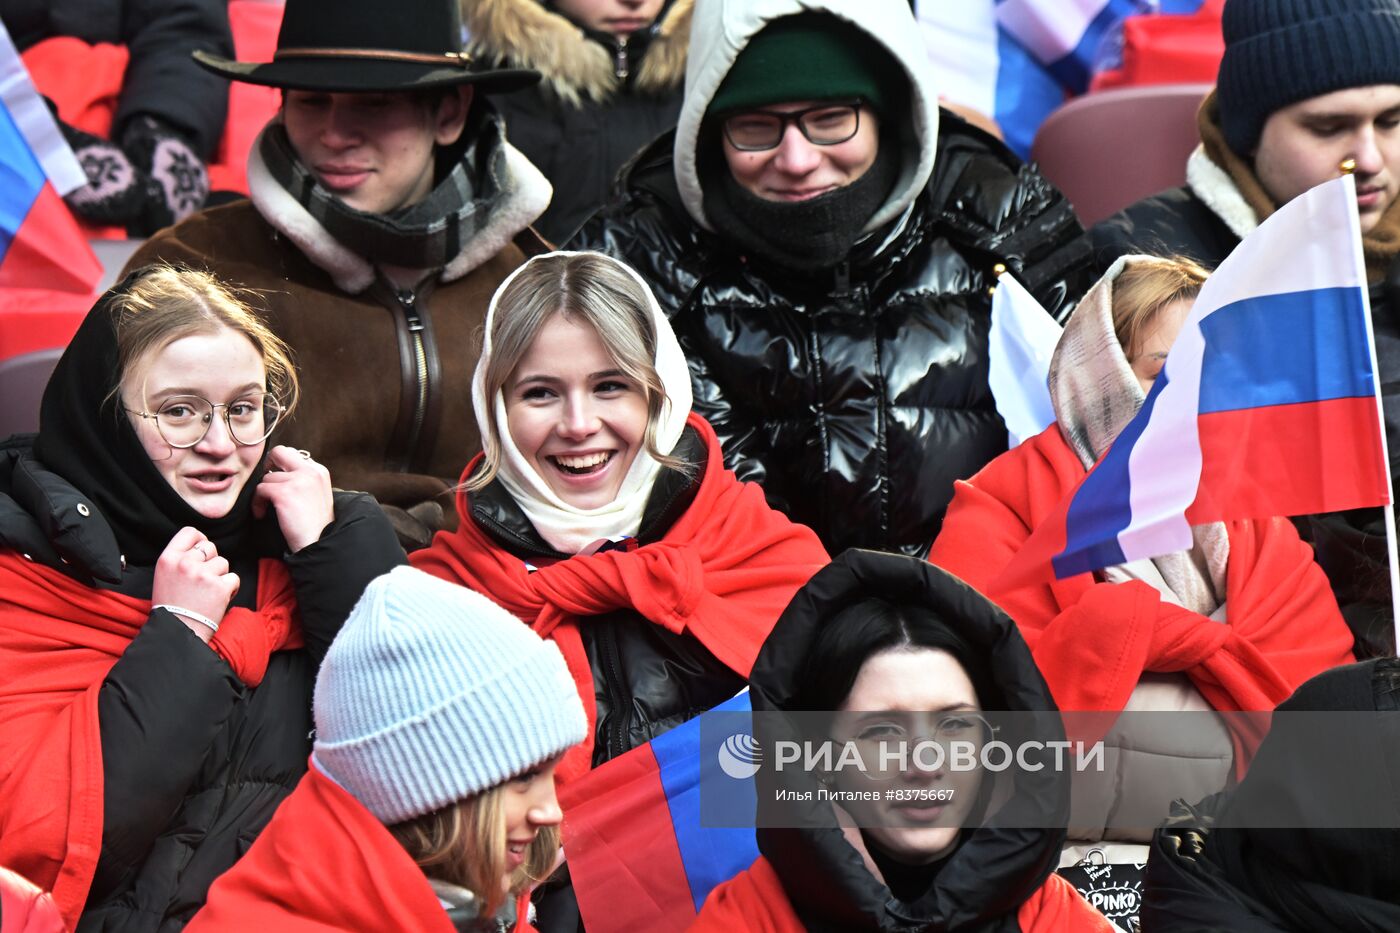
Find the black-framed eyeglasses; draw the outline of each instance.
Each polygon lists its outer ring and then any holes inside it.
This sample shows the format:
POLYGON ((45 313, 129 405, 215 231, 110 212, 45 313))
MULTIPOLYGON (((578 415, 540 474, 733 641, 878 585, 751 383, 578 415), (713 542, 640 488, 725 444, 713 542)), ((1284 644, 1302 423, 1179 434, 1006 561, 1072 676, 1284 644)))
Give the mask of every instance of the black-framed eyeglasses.
POLYGON ((162 439, 173 448, 186 449, 198 445, 208 433, 216 410, 223 409, 223 417, 232 439, 240 446, 254 446, 266 440, 276 426, 285 410, 281 403, 272 393, 255 393, 228 403, 215 404, 202 397, 189 395, 173 396, 165 400, 154 413, 127 409, 130 414, 153 420, 162 439))
POLYGON ((738 151, 762 151, 772 149, 779 145, 789 125, 796 124, 805 138, 814 145, 827 146, 840 144, 853 138, 859 130, 861 105, 859 101, 844 102, 827 102, 796 111, 786 112, 759 109, 742 111, 730 115, 723 120, 723 131, 729 143, 738 151))

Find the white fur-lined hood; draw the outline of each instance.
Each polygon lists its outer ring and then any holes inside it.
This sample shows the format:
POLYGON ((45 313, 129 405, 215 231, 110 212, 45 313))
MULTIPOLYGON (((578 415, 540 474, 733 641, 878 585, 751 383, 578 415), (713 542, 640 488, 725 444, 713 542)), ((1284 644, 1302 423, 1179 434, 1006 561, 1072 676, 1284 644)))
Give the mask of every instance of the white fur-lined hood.
POLYGON ((1187 164, 1187 187, 1234 233, 1242 239, 1254 230, 1259 224, 1257 213, 1247 202, 1228 172, 1208 156, 1203 145, 1198 145, 1189 158, 1187 164))

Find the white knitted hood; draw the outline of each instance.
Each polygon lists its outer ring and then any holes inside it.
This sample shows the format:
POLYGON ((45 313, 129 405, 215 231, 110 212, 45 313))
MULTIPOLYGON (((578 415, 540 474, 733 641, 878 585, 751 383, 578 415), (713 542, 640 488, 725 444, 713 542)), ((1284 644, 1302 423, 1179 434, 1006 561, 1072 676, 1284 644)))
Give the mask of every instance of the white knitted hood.
POLYGON ((910 110, 913 132, 904 134, 910 142, 892 193, 867 224, 866 231, 876 229, 902 213, 922 190, 932 174, 938 127, 938 100, 926 49, 908 3, 903 0, 698 0, 692 25, 683 105, 677 129, 674 158, 676 177, 682 200, 693 219, 705 229, 714 230, 704 214, 702 186, 697 167, 697 142, 703 117, 713 97, 743 48, 771 20, 808 11, 827 12, 851 23, 851 29, 862 29, 882 45, 903 67, 911 85, 910 110))

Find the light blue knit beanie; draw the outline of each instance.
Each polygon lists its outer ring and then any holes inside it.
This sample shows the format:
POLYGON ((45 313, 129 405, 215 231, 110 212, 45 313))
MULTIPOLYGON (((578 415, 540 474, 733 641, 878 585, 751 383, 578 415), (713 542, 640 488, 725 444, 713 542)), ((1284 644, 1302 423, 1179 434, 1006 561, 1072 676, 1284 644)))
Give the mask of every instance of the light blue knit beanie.
POLYGON ((386 824, 398 823, 470 797, 523 772, 584 740, 587 726, 583 707, 559 649, 484 596, 408 567, 400 567, 370 583, 328 651, 317 678, 314 697, 315 740, 312 751, 315 765, 386 824))

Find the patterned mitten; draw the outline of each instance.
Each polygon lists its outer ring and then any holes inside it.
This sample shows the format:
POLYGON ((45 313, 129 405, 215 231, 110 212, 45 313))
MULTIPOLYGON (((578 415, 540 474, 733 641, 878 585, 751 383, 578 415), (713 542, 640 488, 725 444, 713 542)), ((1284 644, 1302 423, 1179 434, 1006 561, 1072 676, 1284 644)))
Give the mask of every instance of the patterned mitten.
POLYGON ((69 193, 64 199, 79 216, 93 223, 128 227, 142 217, 154 183, 150 177, 134 166, 124 151, 114 143, 60 122, 61 131, 87 175, 88 184, 69 193))
POLYGON ((156 118, 143 114, 129 121, 122 135, 122 147, 134 164, 156 182, 153 191, 158 197, 148 208, 147 217, 151 232, 182 219, 201 207, 209 192, 208 174, 204 163, 179 131, 156 118))

